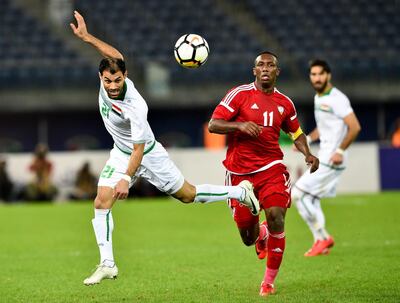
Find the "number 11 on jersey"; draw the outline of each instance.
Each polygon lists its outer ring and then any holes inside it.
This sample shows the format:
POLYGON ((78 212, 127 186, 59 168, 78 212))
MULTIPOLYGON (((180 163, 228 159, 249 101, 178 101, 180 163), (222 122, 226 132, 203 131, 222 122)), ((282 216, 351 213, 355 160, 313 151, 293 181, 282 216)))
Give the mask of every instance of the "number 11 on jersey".
POLYGON ((271 112, 265 111, 263 114, 264 120, 264 124, 262 125, 267 126, 272 126, 273 124, 273 116, 274 112, 273 111, 271 112))

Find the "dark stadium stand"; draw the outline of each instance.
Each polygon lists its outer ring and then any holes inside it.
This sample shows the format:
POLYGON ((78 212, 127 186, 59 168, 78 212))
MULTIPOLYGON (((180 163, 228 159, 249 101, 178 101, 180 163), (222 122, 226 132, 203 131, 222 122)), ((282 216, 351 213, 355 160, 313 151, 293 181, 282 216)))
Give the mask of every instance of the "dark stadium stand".
POLYGON ((109 9, 108 1, 84 0, 77 2, 78 8, 85 16, 94 29, 100 34, 105 34, 108 40, 118 46, 130 57, 143 67, 149 62, 160 62, 169 68, 172 73, 171 78, 175 81, 227 81, 247 79, 249 74, 251 75, 251 66, 254 55, 264 48, 243 29, 236 24, 215 5, 214 1, 209 0, 199 1, 192 0, 184 1, 164 1, 160 0, 140 1, 132 1, 124 0, 113 3, 112 10, 109 9), (173 56, 173 47, 177 39, 182 35, 187 33, 196 33, 201 35, 210 43, 212 55, 206 65, 201 69, 185 73, 176 63, 173 56), (108 24, 118 24, 118 30, 108 24), (98 6, 96 10, 91 9, 96 2, 98 6))
POLYGON ((93 68, 85 59, 81 57, 75 52, 67 48, 63 42, 52 35, 45 25, 40 23, 21 9, 14 6, 11 0, 1 0, 0 3, 1 8, 0 13, 0 59, 2 63, 2 67, 0 70, 0 85, 8 88, 17 86, 22 84, 26 87, 43 86, 66 86, 75 85, 81 82, 85 75, 88 68, 93 68))
MULTIPOLYGON (((255 36, 222 9, 212 0, 165 1, 159 0, 137 1, 122 0, 113 2, 111 6, 108 0, 83 0, 76 2, 77 9, 83 13, 92 31, 119 47, 137 67, 143 69, 150 62, 159 62, 170 70, 172 82, 211 81, 224 82, 247 80, 250 72, 249 67, 255 54, 264 48, 255 36), (173 61, 173 46, 178 37, 185 33, 198 33, 207 39, 211 47, 211 55, 207 64, 201 69, 189 72, 183 70, 173 61)), ((398 33, 400 26, 400 6, 394 1, 381 0, 373 1, 360 0, 352 1, 340 0, 333 3, 328 0, 315 1, 309 0, 302 1, 288 0, 284 6, 280 0, 272 0, 267 3, 259 0, 243 1, 243 8, 247 9, 269 34, 274 37, 287 52, 291 55, 301 71, 305 69, 308 61, 312 57, 323 57, 328 59, 335 68, 335 74, 342 78, 375 79, 383 76, 396 77, 400 70, 400 60, 397 55, 400 49, 400 37, 398 33)), ((0 74, 0 79, 12 78, 19 82, 29 85, 41 84, 52 85, 76 84, 80 82, 88 68, 96 68, 73 50, 68 49, 60 39, 51 34, 46 25, 40 23, 8 0, 1 0, 0 18, 2 35, 0 41, 0 59, 4 62, 0 74)), ((289 78, 288 68, 282 77, 289 78)))
POLYGON ((394 77, 400 73, 400 61, 397 55, 400 50, 400 39, 398 32, 400 25, 400 6, 398 2, 383 0, 371 1, 361 0, 351 1, 341 0, 333 2, 329 0, 314 1, 310 0, 299 1, 291 0, 285 1, 285 6, 282 6, 282 1, 276 0, 268 1, 268 5, 258 0, 246 0, 249 8, 270 33, 276 37, 282 45, 286 49, 295 57, 302 68, 306 67, 309 59, 313 57, 322 57, 330 61, 335 68, 335 74, 342 78, 356 78, 363 79, 367 78, 394 77))

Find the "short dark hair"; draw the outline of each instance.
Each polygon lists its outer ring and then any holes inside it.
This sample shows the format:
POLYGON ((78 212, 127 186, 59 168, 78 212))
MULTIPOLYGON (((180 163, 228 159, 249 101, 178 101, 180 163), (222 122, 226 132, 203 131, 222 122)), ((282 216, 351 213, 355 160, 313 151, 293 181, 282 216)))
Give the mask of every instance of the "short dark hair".
POLYGON ((278 56, 274 53, 270 51, 264 50, 266 51, 263 51, 257 54, 254 60, 254 65, 256 65, 256 59, 260 56, 264 54, 268 54, 274 56, 278 62, 278 56))
POLYGON ((106 58, 102 59, 99 65, 99 71, 102 76, 104 70, 108 70, 111 74, 115 74, 119 71, 121 71, 124 75, 126 71, 126 68, 124 60, 117 58, 106 58))
POLYGON ((312 67, 317 66, 318 66, 322 67, 323 71, 326 71, 327 73, 331 73, 331 69, 327 61, 320 59, 314 59, 310 61, 309 62, 309 72, 310 72, 312 67))

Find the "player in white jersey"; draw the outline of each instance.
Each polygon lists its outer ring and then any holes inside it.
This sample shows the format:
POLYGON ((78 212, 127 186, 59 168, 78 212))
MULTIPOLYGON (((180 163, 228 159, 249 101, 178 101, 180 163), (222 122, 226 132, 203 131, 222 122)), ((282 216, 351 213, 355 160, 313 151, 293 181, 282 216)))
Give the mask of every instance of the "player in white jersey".
POLYGON ((187 182, 179 170, 171 160, 162 145, 156 141, 147 119, 148 108, 145 101, 135 88, 133 82, 127 78, 127 73, 122 55, 118 50, 88 33, 84 19, 76 10, 74 16, 78 25, 71 23, 70 26, 77 37, 91 45, 100 52, 104 59, 100 62, 99 75, 101 82, 99 97, 99 107, 106 128, 114 140, 114 146, 99 179, 97 195, 94 202, 95 216, 92 223, 100 252, 100 263, 95 271, 91 276, 84 280, 84 284, 89 285, 100 283, 102 279, 115 278, 119 273, 114 261, 112 246, 113 219, 111 209, 116 200, 125 199, 128 195, 129 187, 133 185, 137 177, 143 177, 162 191, 185 203, 198 202, 205 203, 237 198, 241 203, 250 208, 254 215, 258 215, 260 207, 258 201, 255 197, 252 184, 246 180, 237 186, 221 186, 206 184, 194 186, 187 182))
POLYGON ((359 122, 351 106, 349 99, 331 83, 331 70, 327 62, 322 60, 314 60, 310 62, 309 78, 312 85, 316 92, 314 100, 314 109, 315 113, 316 127, 307 137, 309 143, 320 140, 320 147, 318 155, 320 162, 320 167, 315 173, 311 174, 308 171, 297 181, 292 190, 292 198, 296 205, 301 216, 310 228, 314 238, 313 246, 305 254, 305 256, 315 256, 329 253, 329 249, 334 245, 333 237, 328 233, 325 227, 325 218, 320 203, 320 199, 324 197, 332 197, 336 195, 336 188, 341 174, 345 168, 347 163, 347 149, 357 136, 361 129, 359 122))

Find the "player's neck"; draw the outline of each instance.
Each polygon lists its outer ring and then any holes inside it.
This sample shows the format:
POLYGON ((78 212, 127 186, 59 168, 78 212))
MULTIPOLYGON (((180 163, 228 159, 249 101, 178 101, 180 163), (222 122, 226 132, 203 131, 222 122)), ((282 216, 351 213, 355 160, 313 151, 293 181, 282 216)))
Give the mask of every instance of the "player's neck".
POLYGON ((264 87, 259 83, 256 81, 255 80, 255 85, 258 90, 264 93, 269 94, 273 93, 274 91, 275 86, 273 85, 268 87, 264 87))
POLYGON ((328 83, 324 89, 323 91, 319 92, 317 92, 318 96, 320 96, 320 97, 325 95, 329 95, 333 87, 334 86, 330 83, 328 83))

